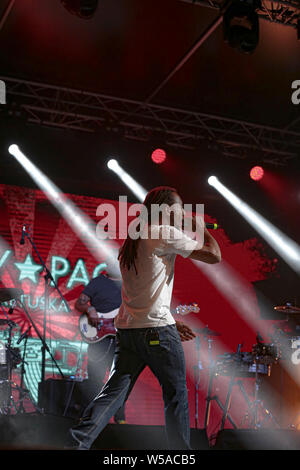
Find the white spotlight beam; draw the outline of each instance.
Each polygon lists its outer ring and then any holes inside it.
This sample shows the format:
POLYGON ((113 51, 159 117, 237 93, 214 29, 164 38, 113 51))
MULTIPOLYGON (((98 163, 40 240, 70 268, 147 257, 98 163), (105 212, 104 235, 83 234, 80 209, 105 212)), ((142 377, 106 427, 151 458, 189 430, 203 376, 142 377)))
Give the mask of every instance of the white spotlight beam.
MULTIPOLYGON (((87 247, 93 256, 100 261, 102 261, 104 252, 107 257, 113 273, 119 277, 119 268, 117 260, 117 256, 113 253, 113 250, 106 246, 105 242, 99 240, 96 236, 96 226, 93 220, 85 214, 70 200, 66 197, 56 185, 27 158, 16 144, 9 146, 9 153, 14 156, 41 189, 56 208, 61 215, 66 221, 87 247)), ((115 249, 120 248, 115 243, 115 249)), ((113 245, 110 240, 110 244, 113 245)))
POLYGON ((116 159, 110 159, 107 164, 108 168, 116 173, 119 177, 125 184, 134 194, 138 199, 139 201, 143 202, 146 196, 147 192, 144 188, 131 177, 119 164, 116 159))
POLYGON ((215 188, 249 223, 286 262, 296 272, 300 275, 300 248, 298 244, 289 238, 261 215, 233 193, 227 188, 215 177, 211 176, 208 180, 209 184, 215 188))

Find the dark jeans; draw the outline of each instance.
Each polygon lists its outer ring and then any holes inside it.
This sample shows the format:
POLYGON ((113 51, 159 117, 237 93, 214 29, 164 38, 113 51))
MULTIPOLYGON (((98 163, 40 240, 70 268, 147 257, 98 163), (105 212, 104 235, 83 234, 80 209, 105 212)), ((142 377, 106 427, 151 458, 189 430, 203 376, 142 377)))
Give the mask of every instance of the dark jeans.
MULTIPOLYGON (((88 400, 85 402, 84 409, 90 402, 93 399, 98 395, 104 384, 104 380, 107 370, 110 370, 114 359, 116 341, 114 337, 109 336, 96 343, 89 344, 88 349, 88 361, 87 370, 88 374, 87 387, 87 396, 88 400)), ((121 404, 123 405, 118 409, 114 415, 115 423, 125 419, 125 404, 121 404)))
POLYGON ((70 430, 73 441, 73 446, 80 450, 89 449, 96 438, 129 395, 138 377, 147 364, 159 381, 163 392, 166 429, 169 449, 183 450, 190 449, 190 437, 189 416, 186 381, 185 358, 179 334, 175 325, 170 325, 165 327, 134 329, 120 329, 117 334, 115 356, 109 379, 99 394, 88 406, 78 424, 70 430), (150 344, 153 331, 158 333, 159 344, 150 344))

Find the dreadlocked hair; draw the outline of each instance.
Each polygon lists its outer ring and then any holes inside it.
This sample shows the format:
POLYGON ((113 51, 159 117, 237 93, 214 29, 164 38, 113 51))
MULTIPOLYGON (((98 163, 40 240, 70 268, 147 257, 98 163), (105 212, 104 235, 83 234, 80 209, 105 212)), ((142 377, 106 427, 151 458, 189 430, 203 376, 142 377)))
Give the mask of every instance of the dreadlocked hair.
MULTIPOLYGON (((174 202, 173 197, 174 193, 177 193, 177 189, 166 186, 158 186, 149 191, 143 203, 146 208, 148 212, 148 217, 151 217, 151 204, 163 204, 172 205, 174 202)), ((129 270, 133 264, 137 275, 137 270, 135 262, 137 255, 138 244, 140 239, 138 238, 134 240, 128 234, 125 241, 120 249, 118 258, 121 266, 126 268, 129 270)))

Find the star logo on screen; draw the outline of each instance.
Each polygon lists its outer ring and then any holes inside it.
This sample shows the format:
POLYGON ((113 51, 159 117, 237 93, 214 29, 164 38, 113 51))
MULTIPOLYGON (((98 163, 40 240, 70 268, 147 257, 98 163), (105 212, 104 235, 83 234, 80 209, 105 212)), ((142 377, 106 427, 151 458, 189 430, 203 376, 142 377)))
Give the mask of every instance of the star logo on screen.
POLYGON ((36 277, 39 272, 43 270, 42 266, 37 264, 33 261, 32 257, 29 253, 26 257, 25 261, 22 263, 14 263, 16 267, 20 270, 19 281, 21 281, 25 279, 30 279, 33 283, 37 284, 37 277, 36 277))

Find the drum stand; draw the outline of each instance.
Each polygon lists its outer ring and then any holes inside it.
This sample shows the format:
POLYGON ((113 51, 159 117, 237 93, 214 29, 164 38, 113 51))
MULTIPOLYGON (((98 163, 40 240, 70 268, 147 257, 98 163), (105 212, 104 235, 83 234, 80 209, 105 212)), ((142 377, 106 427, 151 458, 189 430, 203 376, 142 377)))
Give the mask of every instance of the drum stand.
POLYGON ((24 380, 24 376, 26 373, 24 365, 25 363, 26 352, 28 337, 28 335, 26 335, 25 340, 23 354, 21 369, 21 371, 20 386, 16 386, 15 389, 17 389, 19 393, 19 405, 17 409, 17 414, 21 414, 26 412, 24 406, 23 402, 25 398, 28 398, 34 407, 36 411, 41 412, 41 411, 32 401, 29 394, 29 391, 23 388, 24 380))
POLYGON ((279 424, 275 417, 272 415, 271 411, 265 408, 262 401, 258 399, 258 396, 260 380, 258 370, 256 367, 255 376, 255 385, 254 400, 253 402, 250 400, 248 395, 241 380, 234 381, 236 377, 235 372, 231 378, 228 391, 223 414, 220 430, 224 430, 225 421, 228 416, 228 410, 230 406, 231 399, 232 389, 234 385, 238 385, 240 390, 243 395, 246 402, 248 406, 249 413, 245 413, 247 417, 250 414, 252 418, 250 426, 254 429, 260 429, 267 419, 270 419, 280 428, 279 424), (259 408, 262 413, 266 415, 262 421, 259 421, 258 418, 259 408))
POLYGON ((24 224, 23 229, 24 236, 26 236, 31 244, 34 251, 39 259, 45 273, 44 278, 45 282, 44 287, 44 303, 43 328, 43 336, 39 331, 36 326, 29 314, 28 310, 27 310, 24 302, 19 301, 27 316, 42 344, 41 350, 42 354, 41 373, 41 383, 44 383, 45 379, 45 374, 46 352, 47 351, 60 374, 63 379, 65 378, 63 373, 57 362, 51 352, 47 344, 46 339, 46 318, 48 306, 49 294, 48 283, 51 281, 54 287, 59 294, 66 307, 68 312, 71 311, 69 306, 67 302, 63 296, 54 279, 51 273, 44 262, 37 248, 33 239, 30 235, 32 235, 30 227, 24 224))
POLYGON ((280 425, 270 410, 269 410, 264 406, 263 401, 258 399, 258 396, 261 379, 259 377, 258 371, 256 368, 255 379, 255 387, 254 400, 251 404, 250 410, 252 407, 253 425, 254 429, 258 429, 262 427, 262 426, 268 419, 272 420, 274 424, 280 428, 280 425), (261 421, 258 420, 258 415, 260 409, 261 413, 265 415, 264 419, 261 421))
MULTIPOLYGON (((236 375, 235 377, 235 373, 231 378, 230 381, 227 395, 224 408, 223 411, 223 416, 222 418, 220 430, 223 430, 225 425, 226 419, 227 417, 229 420, 229 416, 228 412, 231 402, 231 398, 232 390, 234 385, 238 385, 247 403, 249 410, 252 406, 252 404, 246 392, 242 382, 241 380, 235 381, 236 375)), ((235 429, 237 429, 237 427, 234 423, 230 423, 233 424, 235 429)))
POLYGON ((6 390, 7 388, 6 396, 7 394, 6 402, 2 403, 3 407, 0 408, 0 414, 11 414, 11 410, 13 407, 16 413, 16 404, 12 395, 12 356, 15 354, 11 347, 11 337, 12 329, 15 325, 15 323, 8 319, 9 330, 9 334, 8 339, 6 346, 7 364, 7 379, 2 382, 6 382, 6 390))
POLYGON ((200 339, 198 335, 196 338, 197 364, 197 365, 194 366, 195 388, 195 427, 197 430, 198 426, 198 413, 199 409, 198 400, 199 387, 200 379, 200 370, 202 370, 203 369, 202 364, 200 358, 200 339))
MULTIPOLYGON (((25 344, 24 348, 23 357, 21 361, 21 377, 20 386, 14 383, 12 384, 12 378, 13 360, 12 355, 19 361, 19 356, 16 354, 11 346, 12 328, 17 325, 11 320, 9 318, 2 305, 0 305, 3 312, 7 319, 9 330, 8 340, 5 346, 6 352, 5 367, 6 365, 6 378, 2 380, 6 387, 6 401, 0 402, 0 414, 11 414, 11 409, 13 408, 16 414, 25 412, 23 404, 23 399, 27 396, 37 411, 41 412, 34 404, 31 399, 29 395, 29 391, 23 388, 23 380, 25 372, 24 364, 27 364, 25 360, 26 350, 28 335, 26 335, 25 340, 25 344), (19 392, 19 399, 17 403, 15 401, 12 394, 13 389, 19 392)), ((1 377, 0 382, 1 384, 1 377)))
MULTIPOLYGON (((225 409, 223 405, 219 399, 217 395, 211 396, 213 379, 215 375, 215 365, 213 361, 212 362, 212 357, 211 353, 212 349, 211 343, 213 342, 213 339, 208 339, 209 349, 209 382, 207 395, 206 400, 207 404, 206 405, 204 428, 206 431, 209 423, 211 404, 212 401, 216 401, 217 404, 223 412, 225 417, 225 409)), ((224 422, 225 422, 227 416, 227 418, 235 429, 237 429, 237 427, 233 420, 229 414, 227 408, 226 412, 226 416, 224 422)))

